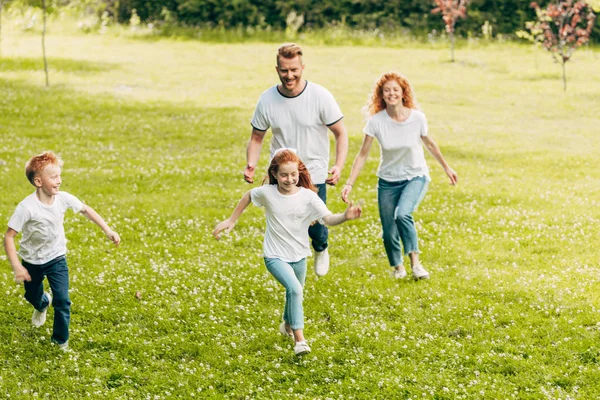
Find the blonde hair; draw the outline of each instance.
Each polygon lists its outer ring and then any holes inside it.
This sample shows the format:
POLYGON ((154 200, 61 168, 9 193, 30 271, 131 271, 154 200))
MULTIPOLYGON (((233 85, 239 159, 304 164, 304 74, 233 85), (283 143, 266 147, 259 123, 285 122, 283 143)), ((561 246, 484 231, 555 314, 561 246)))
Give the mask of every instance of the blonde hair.
POLYGON ((62 167, 63 163, 62 159, 57 155, 51 151, 45 151, 38 155, 34 156, 27 162, 25 166, 25 170, 26 176, 30 183, 35 186, 34 180, 37 175, 42 172, 44 168, 51 164, 62 167))
POLYGON ((383 98, 383 87, 385 83, 394 80, 399 84, 402 89, 402 106, 413 109, 420 109, 408 79, 402 74, 392 71, 381 75, 376 81, 373 88, 366 105, 365 110, 369 117, 386 108, 386 104, 383 98))
POLYGON ((278 49, 276 59, 277 65, 279 65, 280 56, 287 59, 294 59, 297 55, 300 59, 301 64, 302 60, 303 53, 302 49, 294 43, 287 43, 282 45, 278 49))

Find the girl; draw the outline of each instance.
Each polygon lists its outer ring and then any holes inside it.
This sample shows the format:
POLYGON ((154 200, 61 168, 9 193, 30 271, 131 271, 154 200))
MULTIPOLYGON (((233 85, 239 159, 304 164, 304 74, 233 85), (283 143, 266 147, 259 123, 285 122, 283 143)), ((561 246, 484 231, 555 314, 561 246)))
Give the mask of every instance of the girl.
POLYGON ((365 134, 361 149, 356 157, 348 180, 341 192, 342 199, 346 202, 354 184, 363 168, 374 138, 378 140, 381 148, 380 163, 378 171, 378 203, 383 232, 384 246, 390 265, 395 268, 394 277, 405 278, 406 272, 403 263, 400 240, 404 248, 404 254, 409 256, 414 279, 427 279, 430 275, 419 262, 418 238, 413 219, 412 214, 425 194, 430 180, 429 170, 424 157, 421 141, 444 169, 452 185, 457 184, 457 174, 446 162, 436 143, 428 135, 428 127, 425 115, 417 107, 410 84, 404 76, 395 72, 391 72, 382 75, 376 82, 366 107, 370 117, 363 131, 365 134))
POLYGON ((235 225, 237 220, 244 210, 251 202, 260 207, 265 207, 267 224, 263 247, 263 256, 267 270, 286 288, 286 297, 282 322, 279 329, 282 334, 295 339, 294 351, 296 355, 309 353, 310 349, 303 335, 304 319, 302 302, 306 271, 306 257, 311 254, 309 245, 308 228, 313 221, 319 220, 330 226, 337 225, 349 220, 359 218, 361 214, 361 207, 350 204, 344 213, 332 214, 317 194, 309 173, 305 166, 292 149, 280 149, 274 156, 268 169, 269 184, 255 188, 245 193, 230 217, 216 226, 212 235, 218 240, 222 231, 229 232, 235 225))

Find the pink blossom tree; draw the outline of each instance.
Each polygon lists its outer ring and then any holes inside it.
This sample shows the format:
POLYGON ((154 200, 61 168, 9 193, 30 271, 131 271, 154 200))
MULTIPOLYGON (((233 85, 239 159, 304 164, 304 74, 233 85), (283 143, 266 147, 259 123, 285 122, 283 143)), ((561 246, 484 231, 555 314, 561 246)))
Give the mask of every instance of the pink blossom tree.
POLYGON ((540 43, 546 50, 550 51, 554 60, 561 63, 563 76, 563 87, 566 92, 566 70, 565 65, 578 47, 588 42, 596 17, 590 5, 582 0, 565 0, 549 4, 546 9, 542 9, 537 3, 532 2, 530 6, 536 10, 537 21, 526 22, 526 28, 529 32, 520 31, 519 36, 526 38, 535 43, 540 43))
POLYGON ((459 18, 465 18, 468 0, 434 0, 436 7, 431 12, 434 14, 438 13, 442 14, 442 18, 446 26, 446 32, 448 33, 451 43, 451 62, 454 62, 454 56, 455 38, 454 34, 455 30, 455 24, 459 18))

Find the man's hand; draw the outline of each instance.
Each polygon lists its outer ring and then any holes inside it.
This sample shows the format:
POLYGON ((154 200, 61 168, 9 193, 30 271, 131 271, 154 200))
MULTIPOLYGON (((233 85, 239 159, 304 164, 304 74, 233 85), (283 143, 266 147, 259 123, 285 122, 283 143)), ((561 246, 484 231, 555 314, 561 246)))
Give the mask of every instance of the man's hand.
POLYGON ((329 175, 332 175, 327 179, 324 182, 330 185, 336 185, 339 181, 341 173, 341 169, 337 166, 333 166, 328 172, 329 175))
POLYGON ((255 172, 255 166, 249 163, 248 163, 245 168, 244 173, 244 180, 249 183, 254 183, 253 177, 255 172))

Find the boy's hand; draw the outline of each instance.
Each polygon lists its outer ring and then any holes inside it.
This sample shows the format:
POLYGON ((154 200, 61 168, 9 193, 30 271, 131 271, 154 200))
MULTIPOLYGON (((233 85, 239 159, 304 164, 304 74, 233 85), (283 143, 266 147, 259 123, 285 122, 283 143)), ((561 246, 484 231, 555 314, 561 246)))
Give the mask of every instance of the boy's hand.
POLYGON ((355 207, 352 202, 350 202, 348 207, 345 212, 345 216, 347 220, 351 220, 356 219, 360 217, 362 213, 362 201, 359 201, 355 207))
POLYGON ((121 240, 117 232, 111 230, 107 234, 106 232, 107 237, 116 245, 117 248, 119 245, 121 240))
POLYGON ((218 224, 213 231, 212 234, 215 238, 215 239, 219 240, 221 232, 225 231, 225 233, 228 233, 235 225, 235 223, 230 221, 230 219, 228 219, 218 224))
POLYGON ((20 284, 24 282, 25 281, 30 282, 31 278, 27 270, 27 269, 22 266, 15 268, 14 277, 14 279, 16 283, 20 284))

